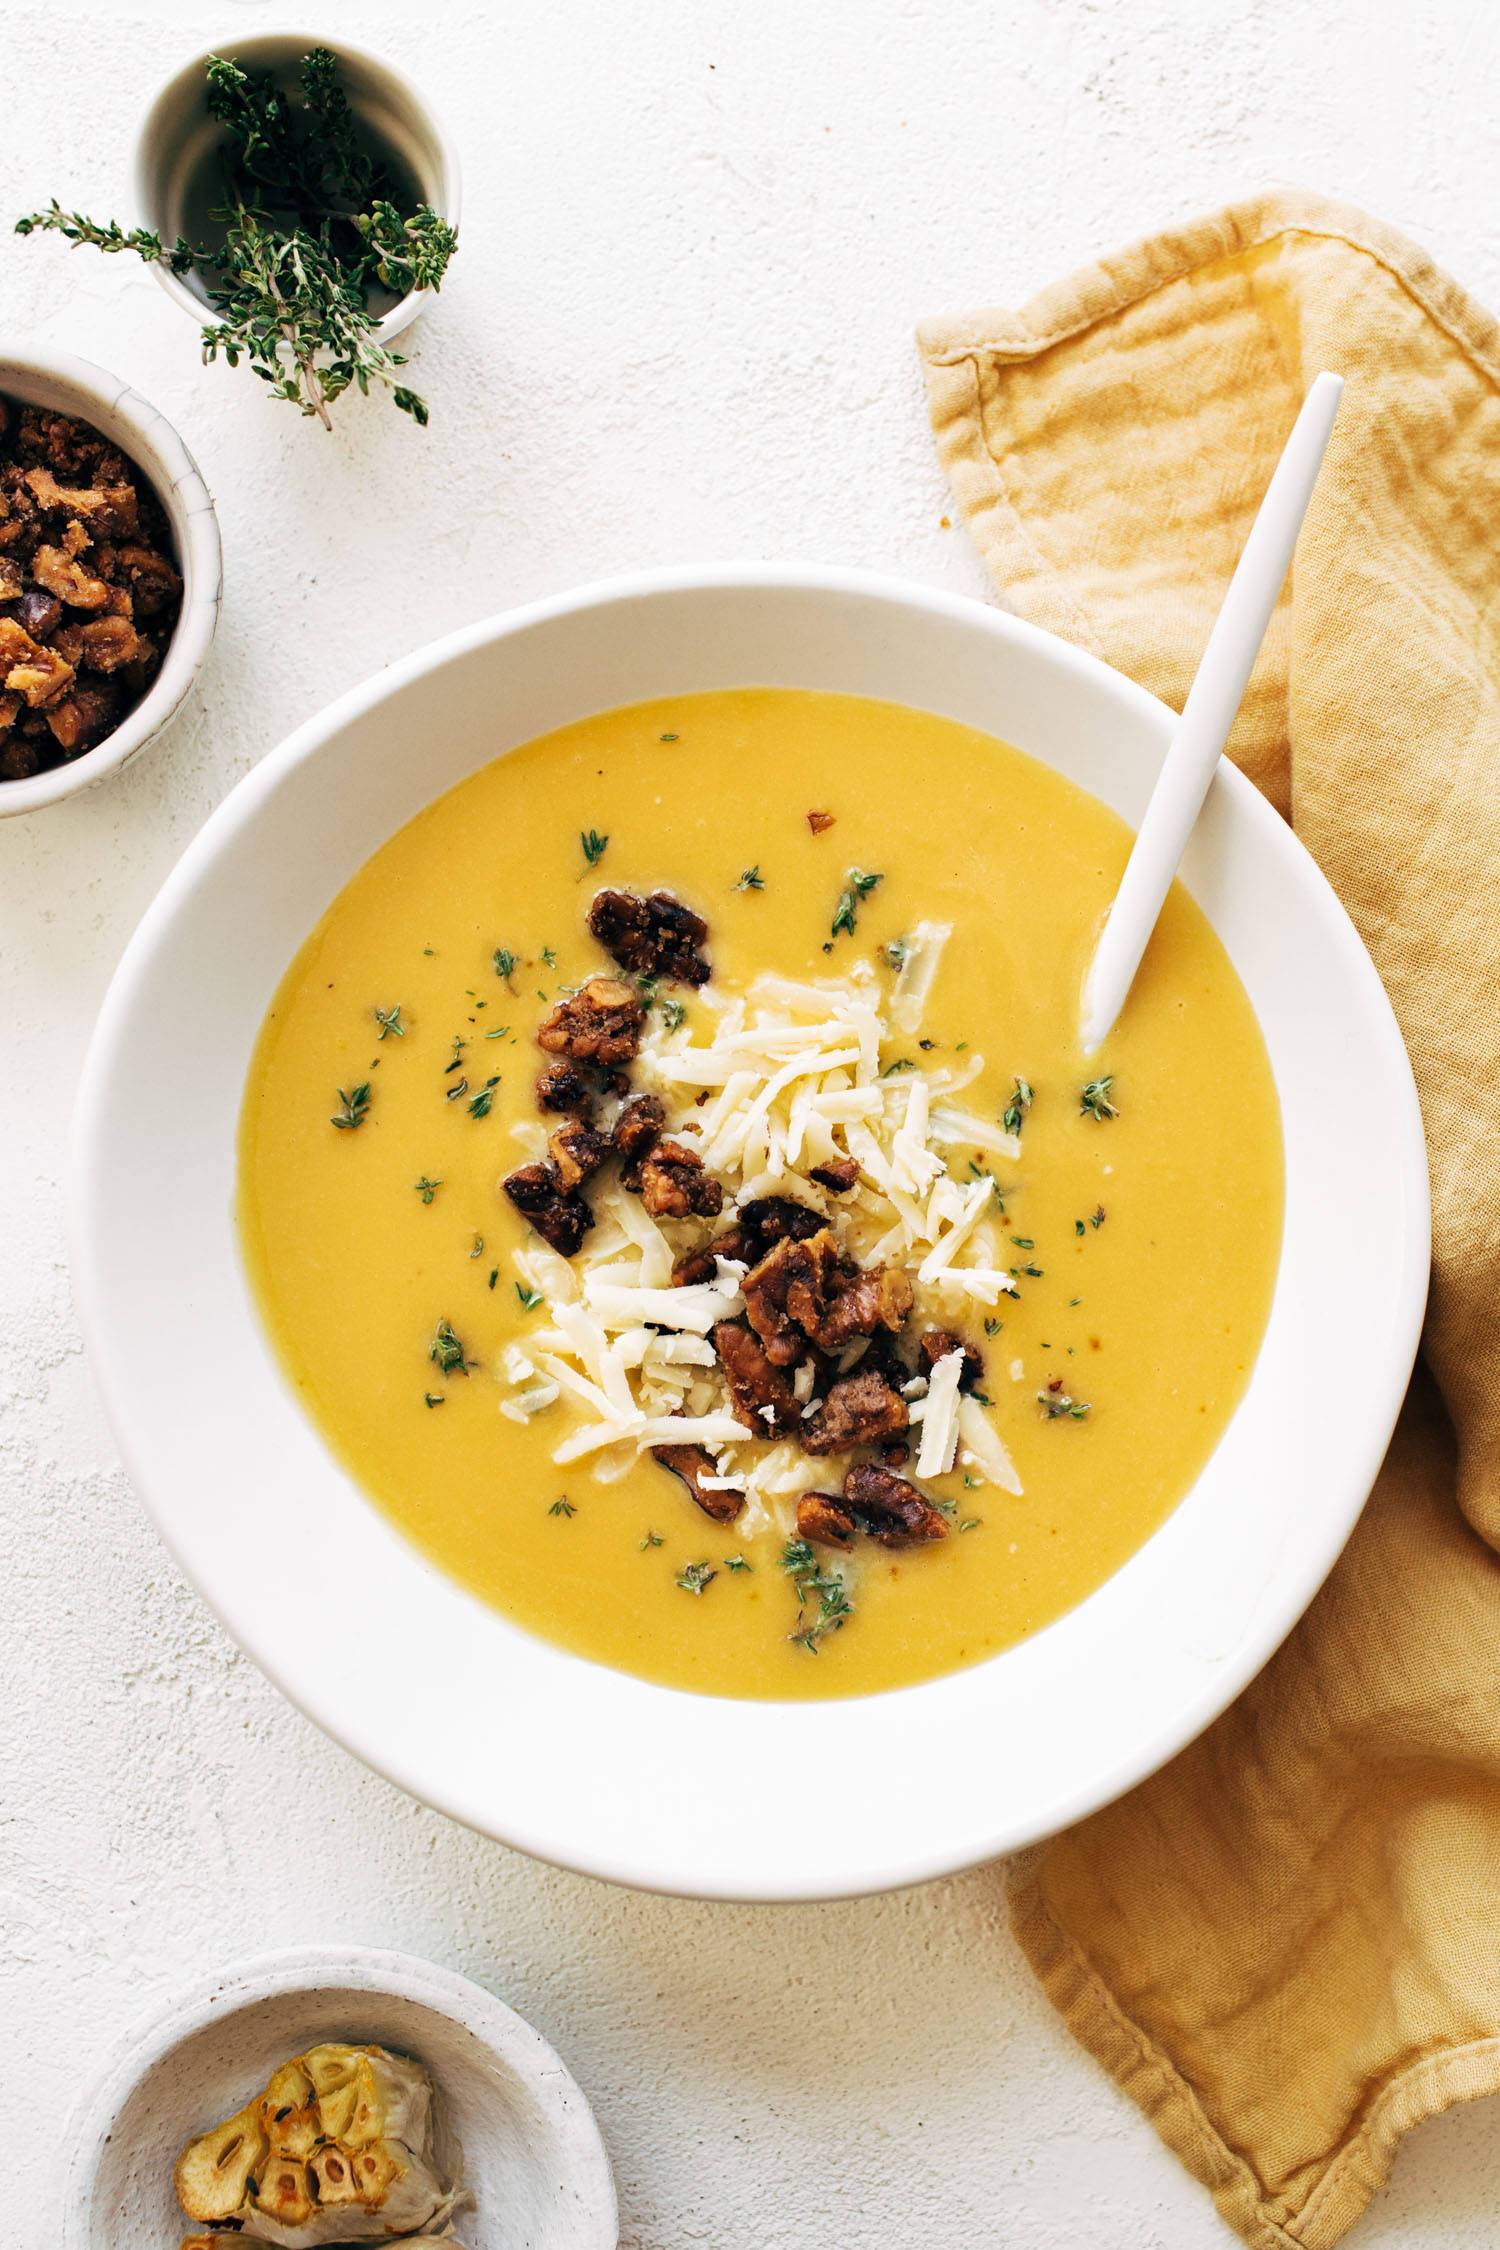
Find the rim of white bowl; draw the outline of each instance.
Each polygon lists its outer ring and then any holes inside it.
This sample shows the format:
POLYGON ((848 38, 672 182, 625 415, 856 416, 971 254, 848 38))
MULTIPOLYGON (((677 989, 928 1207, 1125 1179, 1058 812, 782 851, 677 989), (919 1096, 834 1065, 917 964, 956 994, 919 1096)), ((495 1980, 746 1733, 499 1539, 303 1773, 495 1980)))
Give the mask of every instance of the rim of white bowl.
POLYGON ((88 361, 60 352, 6 350, 0 353, 0 391, 87 420, 136 462, 155 489, 171 525, 183 587, 182 609, 157 677, 142 700, 103 741, 80 757, 29 778, 0 782, 0 818, 37 810, 90 788, 123 766, 165 730, 191 692, 213 641, 223 597, 222 545, 215 507, 207 486, 183 439, 165 415, 126 381, 88 361))
MULTIPOLYGON (((395 88, 421 119, 439 152, 441 179, 418 182, 442 218, 456 230, 461 220, 462 182, 456 146, 430 100, 407 71, 389 59, 347 39, 289 27, 259 28, 238 38, 220 40, 189 57, 159 86, 143 115, 132 146, 131 171, 134 198, 140 222, 162 234, 163 209, 157 189, 161 167, 159 150, 165 136, 164 119, 179 91, 194 91, 208 61, 221 53, 253 63, 258 50, 300 44, 305 52, 321 45, 395 88)), ((423 287, 408 292, 374 325, 375 340, 386 345, 413 323, 436 291, 423 287)), ((164 263, 155 262, 150 269, 168 297, 201 327, 213 321, 213 309, 164 263)))
POLYGON ((618 2239, 617 2192, 606 2145, 588 2097, 559 2054, 530 2022, 488 1989, 442 1965, 389 1948, 308 1946, 252 1957, 194 1981, 136 2019, 115 2041, 75 2102, 64 2132, 57 2174, 59 2207, 65 2217, 67 2250, 94 2250, 85 2228, 102 2148, 130 2095, 179 2043, 210 2022, 284 1994, 354 1987, 414 2002, 467 2028, 532 2087, 539 2105, 550 2114, 570 2161, 569 2184, 579 2193, 581 2217, 592 2224, 581 2250, 608 2250, 618 2239))
MULTIPOLYGON (((1142 687, 1089 653, 989 604, 872 571, 806 563, 783 566, 753 561, 648 570, 588 584, 470 625, 398 661, 336 700, 270 752, 222 802, 173 868, 127 945, 101 1009, 81 1078, 70 1145, 69 1231, 81 1328, 123 1463, 169 1550, 226 1629, 305 1716, 384 1778, 463 1825, 551 1864, 653 1893, 748 1903, 806 1902, 870 1895, 940 1878, 1025 1848, 1116 1799, 1167 1762, 1222 1714, 1274 1654, 1322 1586, 1363 1511, 1395 1427, 1419 1346, 1430 1268, 1430 1193, 1423 1126, 1409 1056, 1374 964, 1331 886, 1295 833, 1240 770, 1222 761, 1217 783, 1232 793, 1242 816, 1271 833, 1297 861, 1329 943, 1369 997, 1371 1029, 1390 1071, 1410 1219, 1392 1286, 1393 1309, 1371 1388, 1382 1404, 1350 1438, 1344 1473, 1296 1564, 1227 1657, 1104 1775, 1093 1774, 1021 1818, 1001 1805, 958 1846, 908 1848, 854 1874, 722 1880, 685 1868, 664 1868, 650 1851, 601 1850, 552 1823, 497 1816, 470 1791, 440 1788, 288 1676, 259 1646, 253 1620, 240 1620, 190 1569, 138 1463, 128 1400, 116 1384, 107 1339, 106 1284, 90 1253, 98 1158, 111 1130, 107 1090, 136 994, 179 909, 211 869, 221 844, 327 739, 398 690, 474 648, 578 611, 663 593, 801 591, 872 597, 1017 641, 1169 726, 1176 714, 1142 687)), ((983 1664, 856 1703, 913 1698, 974 1678, 1007 1658, 1003 1651, 983 1664)), ((1076 1608, 1019 1645, 1030 1645, 1067 1625, 1076 1608)))

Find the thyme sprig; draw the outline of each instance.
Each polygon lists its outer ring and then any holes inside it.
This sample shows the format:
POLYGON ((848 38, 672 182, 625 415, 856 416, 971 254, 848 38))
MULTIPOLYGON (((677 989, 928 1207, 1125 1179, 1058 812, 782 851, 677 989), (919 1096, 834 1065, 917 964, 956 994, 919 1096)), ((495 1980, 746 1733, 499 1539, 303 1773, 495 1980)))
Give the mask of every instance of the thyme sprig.
POLYGON ((331 428, 329 406, 348 389, 387 388, 396 407, 425 426, 427 403, 399 377, 407 357, 378 342, 375 291, 438 290, 457 245, 456 231, 428 204, 403 214, 386 168, 364 144, 332 51, 320 46, 303 57, 299 75, 301 106, 274 79, 250 73, 227 57, 211 56, 206 66, 206 106, 222 133, 223 198, 210 213, 217 240, 166 244, 151 230, 97 222, 53 202, 17 220, 16 233, 55 232, 74 245, 163 265, 179 277, 195 271, 216 318, 202 328, 203 360, 247 364, 273 395, 331 428))

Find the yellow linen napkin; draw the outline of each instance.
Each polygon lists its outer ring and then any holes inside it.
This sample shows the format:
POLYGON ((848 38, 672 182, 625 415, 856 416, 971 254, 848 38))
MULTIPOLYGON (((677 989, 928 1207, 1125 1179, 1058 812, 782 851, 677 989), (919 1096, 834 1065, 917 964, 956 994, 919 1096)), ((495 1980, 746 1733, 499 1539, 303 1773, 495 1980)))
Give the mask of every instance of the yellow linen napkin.
POLYGON ((1023 310, 931 321, 920 332, 937 442, 958 501, 1009 606, 1099 653, 1178 707, 1297 402, 1322 367, 1348 378, 1343 407, 1297 557, 1230 747, 1237 760, 1292 820, 1357 923, 1390 993, 1415 1065, 1428 1134, 1434 1189, 1434 1282, 1420 1370, 1370 1505, 1323 1593, 1266 1671, 1208 1734, 1137 1791, 1015 1864, 1014 1926, 1056 2005, 1257 2250, 1327 2250, 1367 2204, 1407 2127, 1457 2101, 1500 2090, 1500 991, 1500 328, 1417 248, 1377 221, 1307 194, 1274 193, 1138 245, 1048 290, 1023 310))

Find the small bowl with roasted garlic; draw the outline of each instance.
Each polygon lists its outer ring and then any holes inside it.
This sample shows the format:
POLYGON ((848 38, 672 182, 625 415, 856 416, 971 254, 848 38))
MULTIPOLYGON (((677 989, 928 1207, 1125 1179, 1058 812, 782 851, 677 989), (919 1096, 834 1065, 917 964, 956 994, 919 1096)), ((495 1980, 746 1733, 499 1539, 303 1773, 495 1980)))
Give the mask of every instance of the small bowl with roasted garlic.
POLYGON ((462 2250, 614 2250, 619 2232, 611 2166, 587 2100, 557 2055, 531 2027, 491 1994, 446 1969, 392 1952, 349 1948, 299 1951, 251 1962, 198 1985, 119 2045, 77 2107, 66 2138, 59 2194, 64 2250, 193 2250, 228 2238, 296 2250, 360 2241, 444 2243, 462 2250))

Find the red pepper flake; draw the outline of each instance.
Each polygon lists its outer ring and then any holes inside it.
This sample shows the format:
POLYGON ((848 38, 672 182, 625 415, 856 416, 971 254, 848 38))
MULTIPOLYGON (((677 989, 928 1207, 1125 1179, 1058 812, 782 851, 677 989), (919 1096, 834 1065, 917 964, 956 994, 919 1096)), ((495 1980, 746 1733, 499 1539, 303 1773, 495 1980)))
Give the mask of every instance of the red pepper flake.
POLYGON ((822 834, 834 825, 836 816, 826 811, 813 810, 808 812, 806 817, 809 828, 814 835, 822 834))

